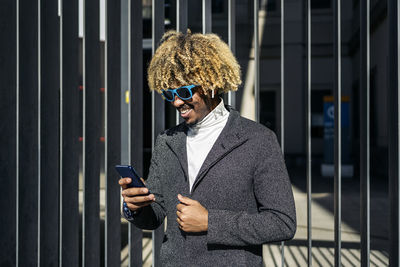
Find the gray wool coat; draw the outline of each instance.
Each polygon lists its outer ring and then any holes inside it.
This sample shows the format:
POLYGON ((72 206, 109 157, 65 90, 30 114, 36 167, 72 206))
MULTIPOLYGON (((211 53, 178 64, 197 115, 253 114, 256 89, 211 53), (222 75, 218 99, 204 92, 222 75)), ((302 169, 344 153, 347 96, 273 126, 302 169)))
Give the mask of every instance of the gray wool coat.
POLYGON ((296 220, 294 200, 290 182, 279 145, 274 133, 262 125, 241 117, 237 111, 227 107, 230 112, 228 121, 206 158, 197 176, 191 191, 189 189, 186 138, 187 126, 183 123, 166 131, 158 136, 152 157, 149 175, 147 181, 148 189, 156 196, 156 202, 144 208, 130 220, 136 226, 143 229, 156 229, 167 217, 167 227, 160 253, 161 261, 164 266, 262 266, 262 244, 291 239, 296 232, 296 220), (186 233, 178 228, 176 206, 179 202, 177 198, 178 193, 198 201, 208 210, 208 231, 201 233, 186 233))

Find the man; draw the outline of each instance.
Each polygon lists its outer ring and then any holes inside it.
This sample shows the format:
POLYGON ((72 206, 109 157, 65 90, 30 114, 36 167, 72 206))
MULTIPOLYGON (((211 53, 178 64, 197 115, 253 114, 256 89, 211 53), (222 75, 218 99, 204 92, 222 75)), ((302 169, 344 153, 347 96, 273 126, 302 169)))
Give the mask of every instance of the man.
POLYGON ((124 215, 131 222, 141 229, 156 229, 167 217, 167 227, 160 254, 162 266, 262 266, 262 244, 291 239, 294 235, 296 228, 296 218, 292 191, 290 182, 278 143, 273 132, 259 124, 241 117, 238 112, 224 104, 218 95, 231 90, 236 90, 240 82, 240 68, 228 47, 219 37, 213 34, 184 34, 172 31, 164 35, 148 69, 149 88, 157 91, 178 110, 184 122, 164 132, 158 136, 152 157, 146 188, 127 188, 131 178, 124 178, 120 180, 124 202, 129 210, 124 215))

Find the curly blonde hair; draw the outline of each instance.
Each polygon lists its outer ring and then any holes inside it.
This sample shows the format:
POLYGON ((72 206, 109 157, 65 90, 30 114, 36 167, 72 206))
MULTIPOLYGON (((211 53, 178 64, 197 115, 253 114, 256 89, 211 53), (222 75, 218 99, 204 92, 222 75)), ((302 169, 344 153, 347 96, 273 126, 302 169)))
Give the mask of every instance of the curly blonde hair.
POLYGON ((240 67, 227 44, 214 34, 202 34, 198 33, 192 34, 189 29, 186 34, 174 31, 169 31, 164 34, 148 68, 148 82, 150 89, 161 93, 161 89, 165 90, 185 85, 195 84, 201 87, 206 95, 208 91, 217 90, 218 94, 225 93, 229 91, 236 91, 241 83, 240 74, 240 67))

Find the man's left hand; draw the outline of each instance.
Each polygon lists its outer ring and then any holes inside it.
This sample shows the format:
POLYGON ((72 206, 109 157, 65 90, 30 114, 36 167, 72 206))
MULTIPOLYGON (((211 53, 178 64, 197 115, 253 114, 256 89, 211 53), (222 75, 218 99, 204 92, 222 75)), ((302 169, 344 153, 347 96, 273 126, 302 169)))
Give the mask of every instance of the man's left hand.
POLYGON ((208 213, 207 209, 202 206, 198 201, 183 196, 178 193, 178 199, 181 203, 177 205, 177 221, 179 225, 180 229, 186 232, 203 232, 208 230, 208 213))

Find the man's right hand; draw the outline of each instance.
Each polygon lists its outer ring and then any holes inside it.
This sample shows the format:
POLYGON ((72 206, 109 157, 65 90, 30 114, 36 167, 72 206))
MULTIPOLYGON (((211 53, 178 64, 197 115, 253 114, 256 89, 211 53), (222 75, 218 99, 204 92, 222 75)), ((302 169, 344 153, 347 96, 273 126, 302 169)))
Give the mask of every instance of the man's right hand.
MULTIPOLYGON (((135 211, 141 208, 149 205, 155 201, 155 196, 152 194, 148 194, 149 192, 147 188, 145 187, 133 187, 129 188, 127 187, 131 182, 131 178, 125 177, 126 178, 121 178, 119 181, 119 185, 121 186, 122 190, 122 196, 124 201, 127 205, 127 206, 131 211, 135 211)), ((142 181, 144 180, 141 177, 142 181)))

